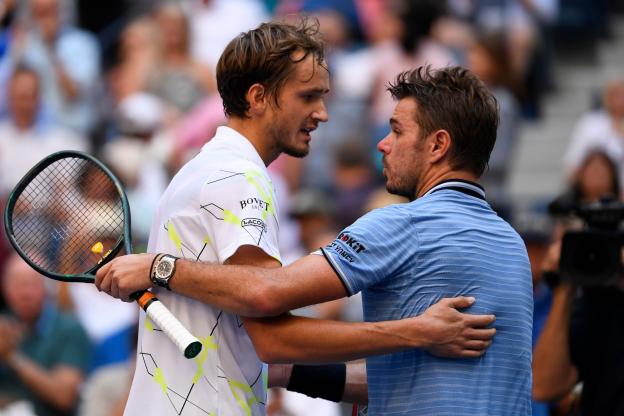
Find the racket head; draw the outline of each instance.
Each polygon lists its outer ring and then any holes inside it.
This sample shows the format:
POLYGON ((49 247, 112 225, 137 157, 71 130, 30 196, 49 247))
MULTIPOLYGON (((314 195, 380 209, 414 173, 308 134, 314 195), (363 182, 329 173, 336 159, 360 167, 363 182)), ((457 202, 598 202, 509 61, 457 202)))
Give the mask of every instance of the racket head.
POLYGON ((5 228, 8 239, 17 252, 27 263, 41 274, 60 281, 94 283, 95 272, 114 257, 124 247, 127 253, 131 253, 130 211, 126 195, 120 182, 106 166, 94 157, 84 152, 72 151, 61 151, 48 156, 32 168, 19 182, 9 196, 4 215, 5 228))

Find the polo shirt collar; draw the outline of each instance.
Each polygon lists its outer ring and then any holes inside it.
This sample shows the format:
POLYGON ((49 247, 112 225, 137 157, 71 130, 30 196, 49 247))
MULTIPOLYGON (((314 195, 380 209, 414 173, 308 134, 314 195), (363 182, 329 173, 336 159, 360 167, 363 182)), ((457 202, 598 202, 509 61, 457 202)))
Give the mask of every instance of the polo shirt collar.
POLYGON ((240 152, 248 160, 266 169, 266 166, 255 148, 245 136, 228 126, 219 126, 214 137, 214 138, 202 147, 202 152, 209 143, 214 141, 221 142, 221 141, 227 146, 240 152))
POLYGON ((440 182, 427 191, 423 196, 426 196, 437 191, 445 189, 450 189, 454 190, 485 200, 485 191, 482 186, 475 182, 459 179, 448 179, 440 182))

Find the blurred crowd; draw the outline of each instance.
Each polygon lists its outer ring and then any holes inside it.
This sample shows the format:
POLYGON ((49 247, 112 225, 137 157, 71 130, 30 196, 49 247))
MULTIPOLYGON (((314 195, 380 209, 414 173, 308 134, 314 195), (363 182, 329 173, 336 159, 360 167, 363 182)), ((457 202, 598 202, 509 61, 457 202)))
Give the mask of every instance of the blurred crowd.
MULTIPOLYGON (((283 155, 270 166, 280 205, 280 242, 283 260, 291 261, 330 242, 341 229, 372 208, 405 201, 386 193, 375 144, 386 135, 393 104, 385 87, 399 72, 425 64, 436 68, 458 63, 471 69, 489 87, 499 102, 501 119, 497 141, 483 182, 490 202, 499 214, 514 224, 517 206, 508 191, 508 178, 521 126, 543 117, 543 96, 558 87, 552 64, 557 48, 575 43, 574 32, 589 40, 609 36, 610 16, 616 1, 502 0, 186 0, 170 1, 4 0, 0 2, 0 194, 2 202, 27 170, 48 154, 63 149, 84 150, 96 155, 118 175, 126 188, 131 207, 135 251, 144 251, 154 209, 170 179, 226 121, 216 86, 215 67, 222 50, 231 38, 270 19, 292 19, 300 13, 317 18, 324 36, 332 85, 327 104, 330 119, 314 133, 310 155, 302 160, 283 155)), ((121 415, 134 358, 137 306, 114 301, 99 293, 90 285, 62 284, 39 278, 1 241, 2 313, 0 317, 0 415, 42 415, 75 414, 90 416, 121 415)), ((565 160, 570 189, 564 195, 571 201, 596 201, 608 195, 619 200, 624 180, 624 72, 603 88, 600 103, 577 122, 565 160)), ((544 270, 556 270, 563 225, 552 231, 546 226, 524 232, 535 275, 535 339, 548 320, 554 291, 541 279, 544 270)), ((270 415, 346 415, 339 405, 275 390, 267 408, 270 415)), ((568 390, 539 395, 534 414, 573 414, 579 374, 568 390)), ((357 298, 322 305, 297 312, 332 319, 360 320, 361 313, 357 298)))

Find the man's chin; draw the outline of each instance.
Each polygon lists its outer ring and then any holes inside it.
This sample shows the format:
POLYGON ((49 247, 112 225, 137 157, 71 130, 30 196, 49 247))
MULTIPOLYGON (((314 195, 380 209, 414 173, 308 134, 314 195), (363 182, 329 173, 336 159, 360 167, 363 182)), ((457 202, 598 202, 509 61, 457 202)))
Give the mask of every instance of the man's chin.
POLYGON ((416 198, 414 198, 414 193, 408 190, 401 189, 393 186, 386 181, 386 189, 390 194, 405 197, 412 201, 416 198))
POLYGON ((308 147, 304 148, 290 148, 284 149, 283 153, 284 153, 290 156, 298 158, 302 158, 308 155, 310 149, 311 148, 308 147))

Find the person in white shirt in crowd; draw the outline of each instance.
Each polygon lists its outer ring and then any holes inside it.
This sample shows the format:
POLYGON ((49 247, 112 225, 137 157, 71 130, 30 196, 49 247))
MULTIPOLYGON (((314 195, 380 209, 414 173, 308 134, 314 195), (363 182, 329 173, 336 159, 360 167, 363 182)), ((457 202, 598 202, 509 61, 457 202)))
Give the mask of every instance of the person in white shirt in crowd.
POLYGON ((71 131, 55 124, 46 116, 40 100, 41 88, 40 79, 37 72, 25 66, 18 66, 10 78, 8 86, 8 117, 0 122, 0 194, 9 193, 27 171, 43 158, 51 153, 61 150, 86 150, 86 141, 71 131))
POLYGON ((59 0, 28 0, 25 12, 18 21, 14 32, 9 51, 0 64, 6 72, 22 61, 38 72, 41 82, 41 97, 43 102, 49 109, 55 121, 82 134, 88 134, 95 120, 94 103, 96 88, 100 74, 100 47, 95 37, 89 33, 66 24, 62 20, 62 15, 59 0))
POLYGON ((240 33, 251 29, 266 21, 270 20, 270 16, 263 1, 257 0, 192 0, 187 3, 188 10, 191 17, 191 49, 193 56, 211 68, 215 68, 221 54, 231 39, 240 33))
POLYGON ((574 182, 579 171, 588 155, 596 150, 600 150, 607 154, 619 166, 620 174, 620 184, 624 184, 624 169, 622 169, 624 161, 624 78, 610 80, 605 87, 603 95, 603 108, 586 114, 579 120, 574 129, 569 146, 564 157, 564 167, 570 183, 574 182))

